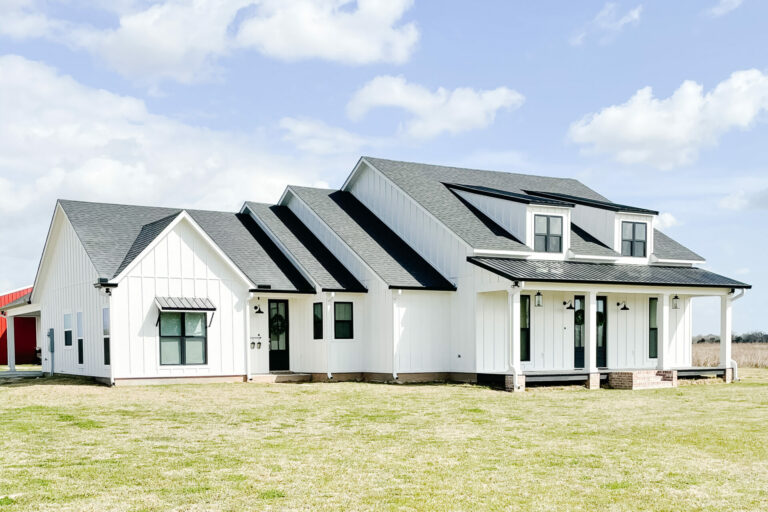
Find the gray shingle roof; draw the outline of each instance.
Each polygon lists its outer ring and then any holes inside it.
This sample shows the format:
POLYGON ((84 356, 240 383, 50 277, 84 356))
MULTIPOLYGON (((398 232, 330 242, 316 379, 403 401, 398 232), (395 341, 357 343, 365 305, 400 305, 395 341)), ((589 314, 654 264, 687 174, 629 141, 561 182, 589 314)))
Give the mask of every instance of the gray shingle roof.
POLYGON ((455 290, 454 286, 352 195, 351 193, 324 189, 290 186, 289 190, 302 200, 319 217, 365 262, 392 288, 411 288, 441 290, 455 290))
POLYGON ((294 258, 310 275, 324 291, 338 291, 363 292, 367 290, 296 216, 288 207, 279 205, 272 205, 250 202, 245 202, 246 206, 279 241, 294 258))
POLYGON ((571 226, 571 249, 576 255, 583 256, 596 256, 619 257, 618 253, 601 242, 580 227, 572 223, 571 226))
POLYGON ((654 230, 654 254, 661 259, 697 261, 705 261, 705 259, 696 253, 685 247, 658 230, 654 230))
POLYGON ((548 261, 501 258, 469 257, 468 261, 480 267, 512 280, 539 282, 559 282, 644 285, 663 286, 729 288, 751 288, 750 285, 695 267, 683 267, 644 265, 608 264, 564 261, 548 261))
MULTIPOLYGON (((469 169, 380 159, 366 156, 362 158, 392 181, 414 200, 475 249, 522 251, 532 250, 502 231, 499 226, 490 223, 471 209, 467 203, 451 192, 445 182, 508 192, 514 194, 529 195, 533 192, 556 194, 563 202, 573 197, 597 202, 606 207, 614 206, 617 211, 639 210, 651 213, 651 211, 614 203, 575 179, 545 177, 532 175, 469 169)), ((658 256, 665 259, 702 260, 704 259, 668 237, 657 232, 655 241, 658 256)), ((585 241, 585 232, 581 229, 572 240, 572 249, 580 255, 618 256, 615 252, 593 239, 585 241)))
MULTIPOLYGON (((121 272, 184 210, 180 209, 60 200, 60 204, 100 276, 111 279, 121 272)), ((195 210, 187 210, 189 214, 240 270, 255 284, 269 284, 272 289, 294 292, 313 292, 313 287, 287 259, 250 217, 232 213, 195 210)))

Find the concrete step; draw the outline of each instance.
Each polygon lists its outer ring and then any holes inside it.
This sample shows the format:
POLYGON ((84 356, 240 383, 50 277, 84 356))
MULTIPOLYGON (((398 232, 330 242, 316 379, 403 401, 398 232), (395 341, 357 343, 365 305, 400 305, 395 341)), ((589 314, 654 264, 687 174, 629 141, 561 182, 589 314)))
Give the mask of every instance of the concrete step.
POLYGON ((293 383, 310 382, 312 377, 311 374, 303 373, 296 373, 286 372, 284 373, 256 374, 251 376, 251 382, 256 383, 293 383))

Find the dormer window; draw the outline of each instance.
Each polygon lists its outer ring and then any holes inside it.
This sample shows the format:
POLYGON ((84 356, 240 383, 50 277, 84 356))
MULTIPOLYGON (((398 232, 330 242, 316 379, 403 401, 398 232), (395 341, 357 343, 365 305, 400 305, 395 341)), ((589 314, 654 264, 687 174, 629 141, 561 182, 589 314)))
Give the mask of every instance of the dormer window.
POLYGON ((560 216, 534 215, 534 250, 537 252, 562 253, 563 223, 563 218, 560 216))
POLYGON ((630 222, 624 221, 622 224, 622 247, 621 252, 622 256, 635 257, 645 257, 647 244, 647 224, 643 222, 630 222))

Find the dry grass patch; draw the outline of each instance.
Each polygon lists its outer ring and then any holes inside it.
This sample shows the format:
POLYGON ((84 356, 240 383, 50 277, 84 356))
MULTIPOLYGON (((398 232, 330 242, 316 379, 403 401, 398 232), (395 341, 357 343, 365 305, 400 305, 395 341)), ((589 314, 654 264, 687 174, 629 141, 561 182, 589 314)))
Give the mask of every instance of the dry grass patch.
POLYGON ((289 385, 217 384, 107 388, 61 379, 42 379, 0 387, 0 498, 0 510, 312 510, 593 510, 685 510, 762 509, 768 498, 768 370, 750 370, 741 383, 642 391, 535 389, 519 395, 465 385, 402 386, 355 383, 289 385))
MULTIPOLYGON (((768 368, 768 344, 764 343, 732 343, 732 357, 737 363, 740 368, 768 368)), ((694 343, 693 346, 692 358, 693 366, 719 366, 720 343, 694 343)))

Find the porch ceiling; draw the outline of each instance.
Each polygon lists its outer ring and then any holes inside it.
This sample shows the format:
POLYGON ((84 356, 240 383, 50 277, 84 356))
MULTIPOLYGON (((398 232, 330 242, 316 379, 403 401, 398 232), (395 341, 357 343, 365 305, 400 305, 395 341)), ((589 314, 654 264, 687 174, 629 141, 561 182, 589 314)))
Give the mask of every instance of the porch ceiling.
POLYGON ((467 261, 484 269, 511 280, 539 282, 556 282, 618 284, 653 286, 673 286, 723 288, 751 288, 751 285, 695 267, 685 267, 596 263, 561 261, 546 261, 509 258, 469 257, 467 261))

